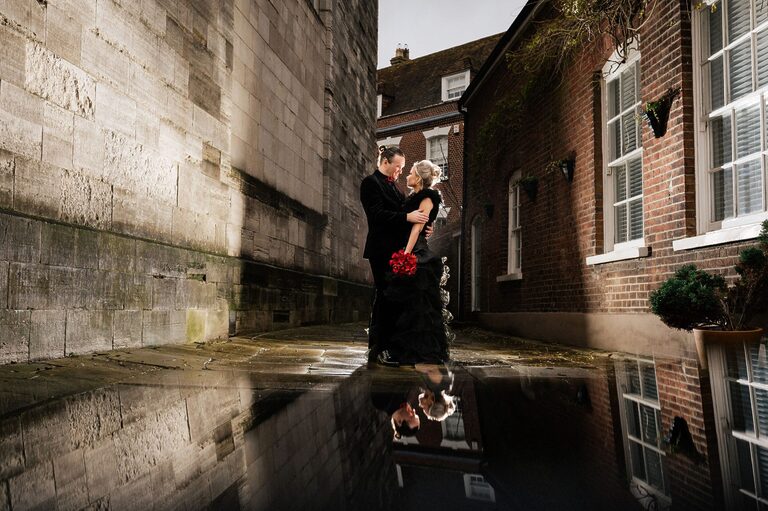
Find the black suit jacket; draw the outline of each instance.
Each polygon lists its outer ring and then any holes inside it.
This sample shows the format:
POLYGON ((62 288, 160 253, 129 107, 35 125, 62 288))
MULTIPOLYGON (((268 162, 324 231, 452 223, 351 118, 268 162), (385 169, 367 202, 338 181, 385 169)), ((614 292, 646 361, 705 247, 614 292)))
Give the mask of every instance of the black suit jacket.
POLYGON ((376 258, 387 258, 399 249, 404 248, 403 233, 408 226, 406 215, 403 209, 405 199, 402 193, 397 190, 387 182, 387 177, 377 170, 370 175, 364 178, 360 187, 360 198, 368 223, 368 232, 363 257, 367 259, 376 258))

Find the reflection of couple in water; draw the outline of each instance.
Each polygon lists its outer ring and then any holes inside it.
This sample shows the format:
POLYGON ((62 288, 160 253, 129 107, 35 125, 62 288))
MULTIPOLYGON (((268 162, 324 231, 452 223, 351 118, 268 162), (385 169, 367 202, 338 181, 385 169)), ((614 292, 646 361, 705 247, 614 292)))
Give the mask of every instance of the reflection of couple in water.
POLYGON ((444 309, 447 302, 447 292, 441 288, 447 278, 447 270, 441 258, 431 252, 426 238, 432 231, 431 226, 437 216, 441 200, 440 192, 431 186, 439 182, 441 171, 439 167, 428 160, 417 161, 407 175, 406 183, 411 192, 406 198, 397 186, 397 180, 405 165, 405 157, 399 148, 381 148, 378 169, 362 181, 360 193, 369 228, 364 255, 370 262, 375 286, 375 293, 369 330, 369 361, 389 366, 410 365, 422 363, 439 364, 448 360, 448 342, 451 335, 445 326, 451 315, 444 309), (415 257, 415 274, 393 272, 389 262, 399 249, 405 253, 404 259, 415 257))
POLYGON ((372 404, 389 415, 395 439, 416 435, 421 426, 422 418, 434 421, 442 421, 456 411, 455 399, 451 392, 453 384, 453 373, 444 365, 416 363, 413 370, 402 370, 394 374, 390 373, 379 378, 374 377, 371 393, 372 404))

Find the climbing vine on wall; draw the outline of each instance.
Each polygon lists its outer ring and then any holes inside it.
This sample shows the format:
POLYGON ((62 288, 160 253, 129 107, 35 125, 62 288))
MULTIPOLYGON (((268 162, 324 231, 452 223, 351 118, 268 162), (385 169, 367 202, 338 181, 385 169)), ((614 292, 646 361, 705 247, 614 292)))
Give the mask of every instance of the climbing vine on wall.
POLYGON ((508 67, 519 85, 511 90, 499 100, 478 133, 472 157, 476 169, 481 170, 497 162, 497 156, 508 150, 513 133, 521 127, 527 104, 542 91, 549 91, 560 86, 564 69, 584 52, 592 48, 595 42, 607 42, 616 50, 617 66, 626 59, 628 45, 624 44, 635 38, 649 18, 657 0, 552 0, 550 16, 542 20, 533 22, 531 34, 506 55, 508 67))

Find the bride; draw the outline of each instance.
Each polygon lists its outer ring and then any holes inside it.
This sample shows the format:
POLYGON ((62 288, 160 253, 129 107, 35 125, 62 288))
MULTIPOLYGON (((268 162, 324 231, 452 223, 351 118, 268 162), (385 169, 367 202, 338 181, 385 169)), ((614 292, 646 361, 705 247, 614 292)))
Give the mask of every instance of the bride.
POLYGON ((444 314, 450 319, 450 315, 444 308, 443 293, 447 298, 447 292, 441 290, 442 279, 447 279, 447 270, 442 259, 431 251, 423 231, 424 227, 432 225, 437 215, 441 200, 441 193, 431 186, 438 182, 442 170, 427 159, 415 163, 405 181, 412 192, 406 199, 404 209, 406 213, 419 209, 430 217, 426 224, 413 224, 407 233, 403 233, 404 253, 416 255, 417 262, 415 275, 410 276, 389 274, 390 284, 384 296, 393 304, 393 332, 390 339, 388 353, 383 354, 384 360, 393 360, 400 364, 440 363, 449 360, 448 340, 451 335, 444 320, 444 314))

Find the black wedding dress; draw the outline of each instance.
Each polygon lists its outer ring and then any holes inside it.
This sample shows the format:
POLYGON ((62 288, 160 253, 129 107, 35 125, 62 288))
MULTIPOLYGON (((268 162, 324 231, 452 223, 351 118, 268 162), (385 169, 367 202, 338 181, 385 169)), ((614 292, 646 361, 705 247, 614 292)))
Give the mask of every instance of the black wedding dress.
MULTIPOLYGON (((443 287, 448 279, 448 268, 444 263, 444 258, 440 257, 432 252, 422 230, 412 252, 417 258, 417 270, 414 276, 399 276, 389 273, 390 284, 385 292, 385 296, 392 306, 392 331, 389 346, 391 356, 401 364, 430 363, 440 363, 449 360, 449 342, 454 338, 447 325, 452 318, 451 314, 445 308, 449 298, 448 293, 443 287)), ((440 191, 429 188, 407 196, 405 207, 406 213, 416 210, 424 198, 429 197, 433 204, 427 225, 431 225, 436 218, 441 200, 440 191)), ((403 241, 404 248, 410 234, 410 228, 403 241)))

